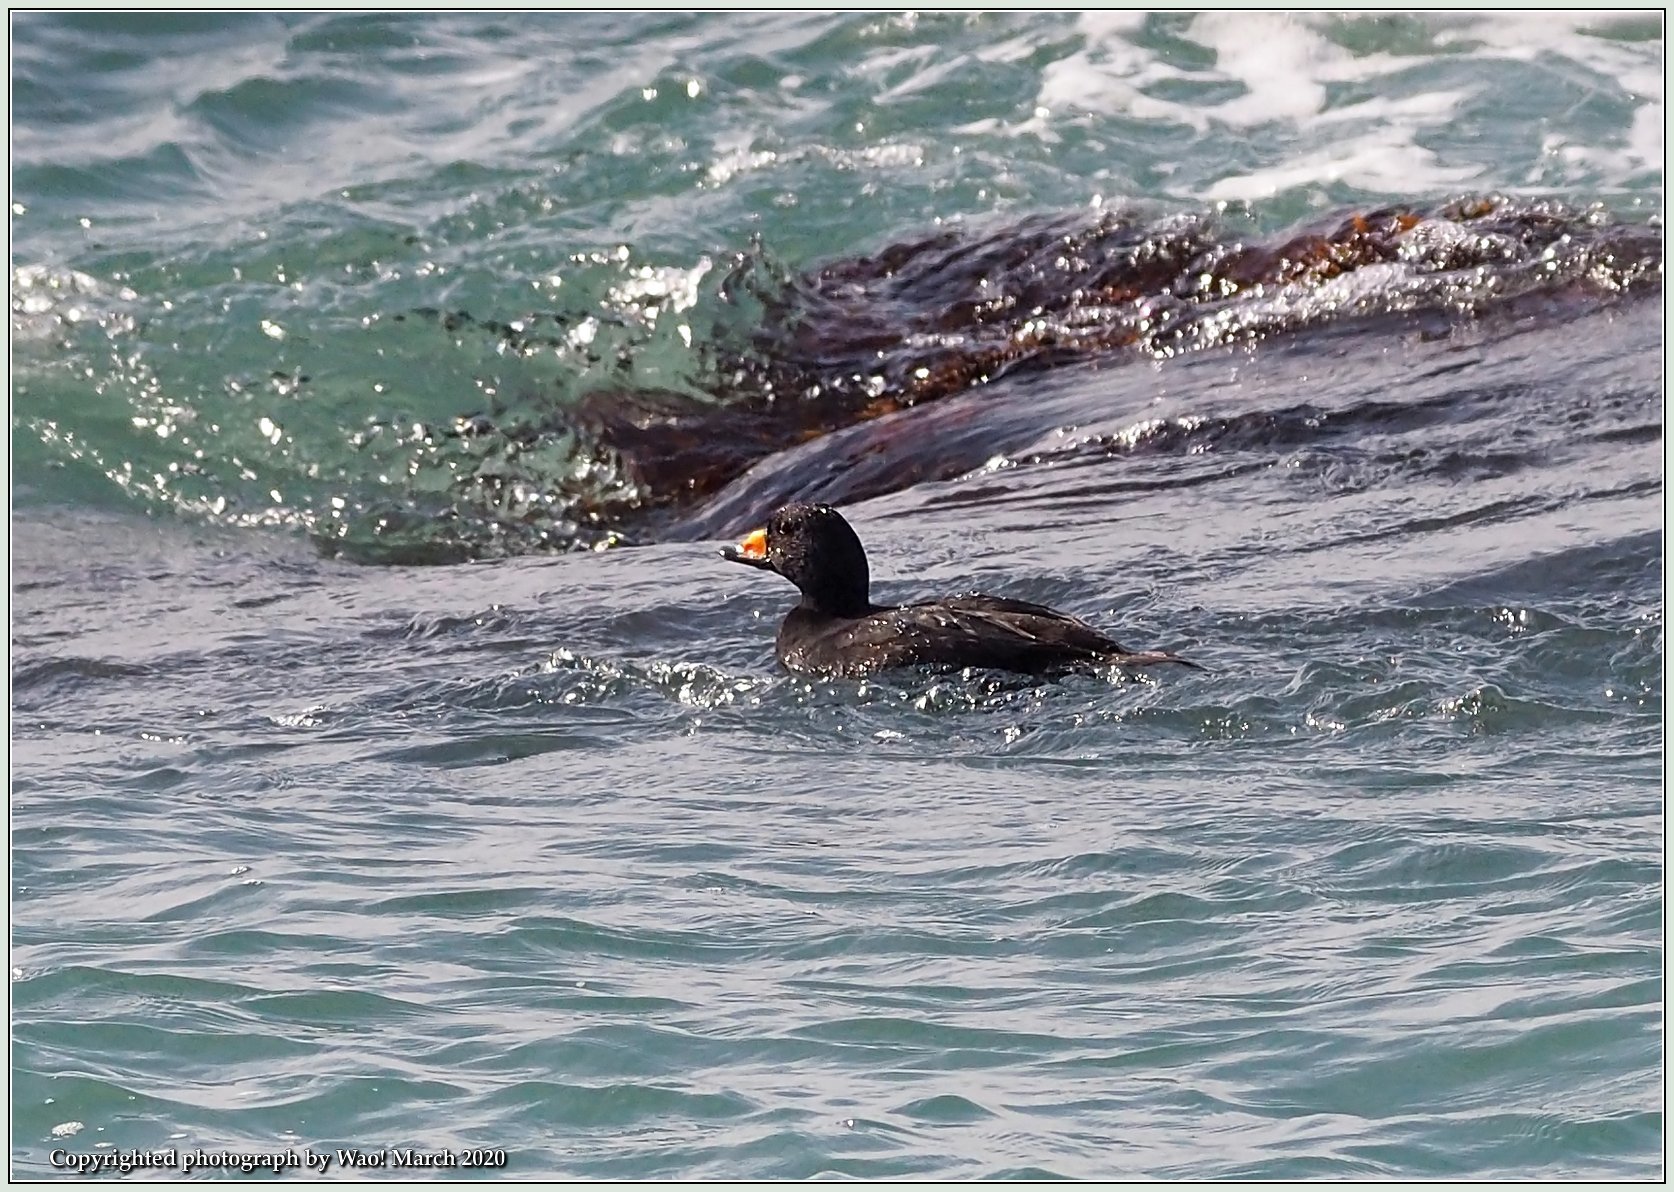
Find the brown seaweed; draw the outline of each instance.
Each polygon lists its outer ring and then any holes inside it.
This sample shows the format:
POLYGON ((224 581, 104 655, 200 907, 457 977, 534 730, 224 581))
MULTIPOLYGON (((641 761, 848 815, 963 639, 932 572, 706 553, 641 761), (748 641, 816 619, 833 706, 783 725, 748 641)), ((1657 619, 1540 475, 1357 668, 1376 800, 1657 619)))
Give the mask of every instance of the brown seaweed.
POLYGON ((786 276, 742 255, 720 296, 760 313, 753 328, 703 345, 710 362, 697 394, 610 386, 511 434, 489 420, 463 420, 475 435, 504 435, 503 461, 562 437, 578 466, 535 501, 507 502, 505 471, 469 471, 460 482, 475 489, 449 508, 411 516, 398 533, 353 534, 334 545, 362 557, 430 560, 729 533, 807 489, 809 470, 836 478, 821 491, 827 499, 854 500, 963 472, 1009 441, 1016 419, 998 416, 985 394, 1017 391, 996 381, 1083 363, 1115 365, 1331 328, 1377 324, 1435 334, 1503 314, 1566 317, 1661 289, 1661 225, 1620 220, 1600 210, 1492 197, 1462 199, 1430 208, 1392 207, 1337 216, 1272 239, 1236 237, 1211 215, 1149 216, 1133 211, 1041 215, 979 229, 953 227, 786 276))

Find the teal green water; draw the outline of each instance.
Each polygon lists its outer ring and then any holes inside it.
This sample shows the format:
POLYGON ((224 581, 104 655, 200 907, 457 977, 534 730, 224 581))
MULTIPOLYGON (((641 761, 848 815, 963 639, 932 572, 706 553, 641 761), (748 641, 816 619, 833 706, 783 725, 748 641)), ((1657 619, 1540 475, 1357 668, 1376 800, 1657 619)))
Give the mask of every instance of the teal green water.
POLYGON ((1277 303, 1280 331, 1173 354, 1085 356, 780 453, 722 493, 737 509, 759 482, 815 494, 869 467, 900 474, 850 506, 883 600, 976 588, 1050 603, 1212 667, 1203 674, 1025 680, 970 673, 811 683, 775 669, 771 635, 792 590, 677 537, 591 553, 558 490, 633 496, 638 480, 586 451, 572 412, 652 389, 725 405, 742 347, 823 349, 820 321, 896 317, 802 271, 936 233, 999 238, 1037 212, 1142 211, 1143 226, 1272 241, 1300 222, 1497 191, 1567 227, 1661 231, 1663 56, 1660 16, 461 15, 28 15, 13 23, 12 1173, 39 1178, 87 1155, 487 1149, 488 1174, 536 1177, 1657 1178, 1663 1171, 1663 474, 1660 268, 1624 287, 1606 248, 1543 291, 1528 272, 1571 259, 1506 241, 1503 270, 1461 246, 1446 317, 1407 318, 1417 265, 1444 270, 1462 225, 1433 218, 1388 261, 1277 303), (477 560, 450 566, 366 565, 352 549, 377 525, 409 553, 477 560), (788 334, 763 340, 781 283, 803 300, 788 334), (910 475, 901 461, 941 452, 961 463, 910 475), (1484 297, 1518 285, 1533 297, 1502 312, 1484 297))

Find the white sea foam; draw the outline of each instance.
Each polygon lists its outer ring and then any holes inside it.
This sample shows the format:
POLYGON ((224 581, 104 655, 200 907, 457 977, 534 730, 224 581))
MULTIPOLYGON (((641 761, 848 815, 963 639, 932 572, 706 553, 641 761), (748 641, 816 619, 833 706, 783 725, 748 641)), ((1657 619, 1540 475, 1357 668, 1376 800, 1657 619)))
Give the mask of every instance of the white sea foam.
POLYGON ((1390 143, 1383 131, 1335 142, 1325 149, 1292 159, 1270 168, 1226 176, 1206 188, 1200 197, 1218 201, 1256 201, 1297 187, 1343 183, 1370 192, 1395 194, 1457 189, 1486 178, 1485 169, 1444 165, 1434 152, 1414 143, 1390 143))
MULTIPOLYGON (((1527 100, 1531 120, 1546 128, 1541 161, 1524 176, 1528 186, 1600 188, 1663 169, 1663 54, 1661 40, 1624 40, 1623 21, 1645 21, 1646 14, 1546 13, 1429 14, 1422 17, 1425 36, 1398 52, 1357 52, 1357 23, 1376 18, 1301 14, 1219 12, 1200 15, 1176 33, 1213 54, 1211 66, 1188 65, 1148 43, 1146 21, 1127 14, 1084 14, 1076 23, 1084 45, 1043 68, 1037 104, 1055 114, 1109 116, 1181 126, 1203 135, 1236 131, 1258 146, 1261 133, 1293 128, 1278 157, 1253 149, 1228 160, 1218 177, 1157 167, 1164 177, 1180 173, 1182 197, 1253 200, 1295 188, 1338 183, 1389 194, 1436 193, 1492 179, 1505 184, 1504 163, 1479 159, 1476 139, 1457 136, 1456 122, 1498 98, 1486 90, 1499 84, 1490 63, 1516 63, 1550 72, 1550 87, 1536 74, 1527 100), (1633 107, 1627 128, 1601 138, 1563 91, 1580 87, 1633 107), (1191 98, 1182 83, 1214 87, 1205 98, 1191 98)), ((1043 135, 1036 119, 1003 126, 1012 133, 1043 135)))
POLYGON ((1161 80, 1183 78, 1185 73, 1160 61, 1153 52, 1134 44, 1128 36, 1139 31, 1144 21, 1136 13, 1084 13, 1077 24, 1089 43, 1086 48, 1049 64, 1043 70, 1037 105, 1053 110, 1087 110, 1126 115, 1138 120, 1157 119, 1185 123, 1201 131, 1207 127, 1207 115, 1194 107, 1149 96, 1144 89, 1161 80))

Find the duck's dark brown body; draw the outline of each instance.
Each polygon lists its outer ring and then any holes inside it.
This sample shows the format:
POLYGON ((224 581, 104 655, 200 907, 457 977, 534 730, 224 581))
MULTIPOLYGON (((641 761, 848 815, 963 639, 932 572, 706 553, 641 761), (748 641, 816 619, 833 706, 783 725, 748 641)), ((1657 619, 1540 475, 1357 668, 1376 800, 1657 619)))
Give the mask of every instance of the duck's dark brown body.
POLYGON ((783 622, 777 635, 777 657, 788 670, 830 677, 861 677, 881 670, 914 665, 986 668, 1036 675, 1098 665, 1144 666, 1168 662, 1195 668, 1194 663, 1162 651, 1133 652, 1078 618, 1031 602, 974 594, 895 607, 873 606, 868 599, 869 577, 863 547, 841 515, 827 506, 789 505, 776 512, 766 529, 749 536, 741 546, 722 551, 727 559, 778 572, 796 584, 804 596, 783 622))
POLYGON ((1191 666, 1186 660, 1161 652, 1134 653, 1077 618, 1034 603, 974 594, 898 607, 880 607, 859 618, 836 617, 799 606, 788 614, 777 637, 777 657, 788 670, 834 677, 860 677, 879 670, 919 664, 958 667, 980 667, 1037 675, 1093 665, 1147 665, 1170 662, 1191 666))

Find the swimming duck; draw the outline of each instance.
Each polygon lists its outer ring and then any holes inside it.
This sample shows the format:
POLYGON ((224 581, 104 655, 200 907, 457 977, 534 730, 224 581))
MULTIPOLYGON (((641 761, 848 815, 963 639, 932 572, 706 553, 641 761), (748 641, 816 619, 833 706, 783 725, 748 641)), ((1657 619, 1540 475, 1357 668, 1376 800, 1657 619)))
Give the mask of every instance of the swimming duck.
POLYGON ((725 559, 779 574, 797 586, 802 598, 781 623, 776 640, 777 659, 789 670, 819 676, 856 678, 886 669, 921 664, 1042 674, 1101 665, 1142 666, 1171 663, 1201 670, 1196 664, 1165 651, 1133 652, 1074 616, 1031 602, 973 594, 892 607, 870 603, 868 561, 858 536, 838 511, 827 505, 792 503, 777 510, 765 525, 721 552, 725 559))

